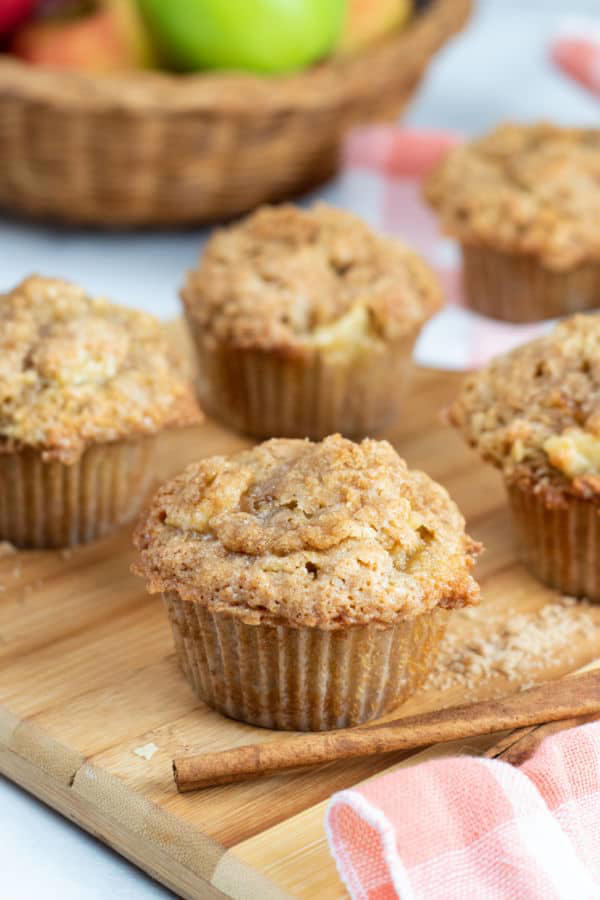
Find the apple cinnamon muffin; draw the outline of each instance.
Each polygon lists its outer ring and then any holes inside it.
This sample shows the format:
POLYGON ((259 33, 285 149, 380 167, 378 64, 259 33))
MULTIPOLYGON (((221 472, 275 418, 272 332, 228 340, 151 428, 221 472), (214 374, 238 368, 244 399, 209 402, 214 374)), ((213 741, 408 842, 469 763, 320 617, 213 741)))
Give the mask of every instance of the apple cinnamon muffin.
POLYGON ((468 377, 449 413, 452 421, 482 456, 500 469, 505 480, 517 530, 519 549, 526 563, 540 580, 568 594, 600 601, 600 315, 578 315, 563 321, 548 334, 493 360, 486 368, 468 377))
POLYGON ((440 306, 440 287, 429 268, 401 242, 376 235, 354 215, 321 204, 307 211, 292 205, 263 207, 238 224, 217 231, 207 245, 199 267, 189 273, 181 295, 197 351, 200 399, 207 411, 235 429, 260 437, 283 436, 321 438, 337 430, 352 437, 377 432, 398 414, 405 391, 414 342, 422 325, 440 306))
POLYGON ((559 316, 598 306, 600 286, 600 129, 563 128, 544 123, 533 125, 503 125, 489 135, 451 150, 430 176, 426 184, 426 197, 438 212, 445 232, 461 241, 463 253, 465 293, 470 306, 484 314, 513 322, 526 322, 559 316))
POLYGON ((62 547, 90 541, 136 515, 151 483, 154 444, 158 431, 199 422, 201 417, 190 382, 179 372, 160 323, 149 315, 88 296, 80 287, 59 279, 31 276, 0 298, 0 538, 21 547, 62 547))
POLYGON ((388 442, 366 439, 358 445, 336 434, 319 443, 295 439, 274 439, 231 457, 213 457, 194 464, 159 489, 148 513, 137 527, 134 539, 141 555, 133 570, 146 579, 149 592, 164 594, 180 664, 196 692, 208 704, 231 717, 270 728, 321 730, 357 724, 379 715, 408 696, 425 680, 450 609, 478 602, 479 589, 469 572, 480 547, 465 534, 463 517, 445 489, 421 472, 410 470, 388 442))

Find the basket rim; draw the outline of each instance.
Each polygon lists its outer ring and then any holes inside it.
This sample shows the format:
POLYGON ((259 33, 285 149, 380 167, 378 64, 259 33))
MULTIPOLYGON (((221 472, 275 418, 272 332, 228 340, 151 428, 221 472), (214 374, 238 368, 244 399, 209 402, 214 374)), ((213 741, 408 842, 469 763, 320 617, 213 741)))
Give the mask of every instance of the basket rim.
POLYGON ((89 111, 110 107, 144 112, 159 109, 165 112, 180 113, 217 108, 222 115, 231 112, 255 115, 261 111, 274 112, 305 108, 309 109, 347 102, 357 93, 357 85, 364 84, 364 92, 369 93, 373 67, 396 66, 402 56, 402 65, 420 72, 429 57, 466 23, 472 10, 473 0, 431 0, 430 5, 406 26, 356 56, 333 58, 300 72, 282 76, 265 76, 235 72, 207 72, 183 74, 145 70, 100 76, 33 66, 8 55, 0 54, 0 104, 5 96, 15 96, 52 106, 89 111))

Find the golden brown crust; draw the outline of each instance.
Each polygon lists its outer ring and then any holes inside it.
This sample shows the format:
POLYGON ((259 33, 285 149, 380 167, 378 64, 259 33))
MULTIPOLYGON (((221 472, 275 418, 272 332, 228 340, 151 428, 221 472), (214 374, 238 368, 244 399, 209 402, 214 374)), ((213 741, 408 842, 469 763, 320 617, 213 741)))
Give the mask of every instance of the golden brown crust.
POLYGON ((477 602, 479 589, 469 572, 480 548, 464 532, 464 519, 446 491, 422 472, 409 470, 388 442, 367 439, 358 445, 335 434, 316 444, 308 441, 275 439, 230 458, 213 457, 192 465, 158 491, 147 518, 139 524, 134 540, 142 555, 134 570, 146 578, 150 592, 175 590, 183 597, 240 616, 247 622, 283 622, 289 625, 334 628, 366 622, 388 624, 439 606, 461 606, 477 602))
POLYGON ((503 125, 487 136, 451 150, 428 179, 425 192, 428 200, 439 212, 445 230, 465 244, 484 245, 503 252, 535 255, 545 267, 558 270, 571 269, 587 261, 600 261, 600 130, 564 128, 542 123, 535 125, 503 125))
POLYGON ((441 305, 441 292, 435 276, 415 254, 398 241, 376 235, 354 215, 322 204, 307 210, 290 205, 264 206, 237 225, 217 231, 208 243, 198 269, 189 272, 181 295, 187 311, 208 341, 246 348, 275 350, 285 353, 306 353, 317 329, 332 325, 358 309, 367 309, 370 336, 388 341, 417 330, 441 305))
POLYGON ((188 425, 202 420, 189 381, 181 374, 160 323, 152 316, 87 296, 81 288, 59 279, 31 276, 5 295, 0 295, 0 452, 14 452, 26 447, 40 450, 45 458, 71 463, 78 459, 86 447, 95 443, 116 441, 142 434, 153 434, 165 427, 188 425))
POLYGON ((562 505, 566 494, 600 501, 600 315, 578 315, 564 320, 548 334, 495 359, 482 370, 467 377, 459 395, 450 410, 450 419, 462 432, 470 444, 478 449, 482 456, 500 468, 508 481, 533 484, 537 492, 544 492, 550 505, 562 505))

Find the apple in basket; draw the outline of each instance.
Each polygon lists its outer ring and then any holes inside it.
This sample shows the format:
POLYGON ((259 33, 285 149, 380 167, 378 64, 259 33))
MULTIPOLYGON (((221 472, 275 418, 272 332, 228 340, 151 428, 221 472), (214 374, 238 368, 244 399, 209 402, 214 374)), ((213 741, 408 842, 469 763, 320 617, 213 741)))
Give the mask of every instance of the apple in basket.
POLYGON ((91 3, 62 0, 48 0, 40 6, 40 16, 16 32, 8 48, 13 54, 30 63, 97 73, 149 67, 156 64, 156 57, 135 0, 101 0, 91 3))
POLYGON ((342 29, 346 8, 346 0, 138 0, 155 41, 173 67, 183 70, 195 70, 208 68, 247 70, 262 73, 281 73, 301 68, 324 57, 334 48, 342 29))
POLYGON ((38 0, 0 0, 0 36, 7 34, 29 18, 37 5, 38 0))
POLYGON ((347 0, 347 9, 343 28, 336 49, 337 53, 341 55, 349 55, 358 52, 378 40, 391 31, 401 27, 408 19, 413 11, 413 0, 347 0))

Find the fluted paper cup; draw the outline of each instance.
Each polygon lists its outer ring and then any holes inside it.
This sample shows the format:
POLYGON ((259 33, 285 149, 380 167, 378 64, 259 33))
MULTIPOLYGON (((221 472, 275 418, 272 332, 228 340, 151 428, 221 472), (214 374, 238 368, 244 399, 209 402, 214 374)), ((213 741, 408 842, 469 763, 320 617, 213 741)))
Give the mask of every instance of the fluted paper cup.
POLYGON ((6 540, 21 548, 48 548, 67 547, 89 542, 105 535, 113 529, 133 518, 141 508, 152 482, 154 452, 157 439, 151 436, 128 442, 103 443, 89 447, 75 464, 67 465, 58 461, 43 461, 41 452, 28 450, 0 455, 0 540, 6 540))
POLYGON ((560 506, 548 506, 542 494, 536 493, 530 485, 508 484, 508 492, 517 534, 519 551, 525 564, 539 580, 567 595, 586 598, 593 601, 600 601, 600 509, 595 503, 574 497, 566 497, 560 506))
POLYGON ((194 322, 189 321, 197 350, 199 398, 203 408, 211 415, 238 431, 260 438, 279 437, 308 437, 317 441, 330 434, 339 432, 348 437, 359 438, 380 432, 397 417, 402 407, 412 367, 412 349, 417 335, 416 331, 388 346, 370 349, 345 356, 314 348, 299 356, 223 346, 207 347, 201 335, 194 334, 194 322))
POLYGON ((266 728, 305 731, 320 731, 357 725, 379 716, 407 698, 423 683, 430 669, 446 625, 447 610, 436 609, 387 627, 360 625, 332 630, 282 625, 248 624, 230 613, 209 610, 205 605, 184 599, 174 590, 163 594, 170 620, 178 659, 185 674, 198 696, 211 707, 232 718, 266 728))
POLYGON ((463 273, 465 294, 469 307, 482 314, 497 319, 518 323, 524 323, 562 316, 597 307, 600 294, 600 263, 583 264, 568 271, 557 271, 546 268, 532 255, 503 253, 484 247, 462 245, 463 273))

